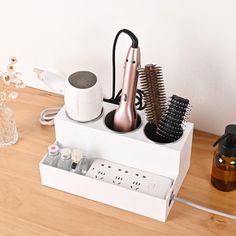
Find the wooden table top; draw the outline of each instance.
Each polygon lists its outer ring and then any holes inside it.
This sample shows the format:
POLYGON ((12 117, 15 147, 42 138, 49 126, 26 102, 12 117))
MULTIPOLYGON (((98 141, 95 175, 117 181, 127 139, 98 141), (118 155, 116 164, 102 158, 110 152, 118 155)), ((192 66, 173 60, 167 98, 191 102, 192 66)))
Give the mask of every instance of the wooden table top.
MULTIPOLYGON (((64 236, 68 235, 85 236, 121 236, 126 236, 189 235, 236 235, 236 221, 215 215, 175 202, 169 216, 168 221, 164 223, 142 216, 93 201, 56 190, 40 185, 39 163, 46 151, 49 144, 53 143, 55 139, 54 128, 47 126, 41 126, 39 122, 39 113, 45 108, 63 105, 63 100, 61 96, 26 87, 20 93, 19 97, 8 105, 15 111, 19 137, 17 144, 7 148, 0 149, 0 236, 10 235, 25 236, 43 235, 48 236, 53 235, 64 236)), ((191 167, 180 190, 178 196, 204 206, 236 215, 236 190, 228 193, 218 191, 210 185, 210 178, 213 152, 212 143, 218 136, 194 130, 191 167)))

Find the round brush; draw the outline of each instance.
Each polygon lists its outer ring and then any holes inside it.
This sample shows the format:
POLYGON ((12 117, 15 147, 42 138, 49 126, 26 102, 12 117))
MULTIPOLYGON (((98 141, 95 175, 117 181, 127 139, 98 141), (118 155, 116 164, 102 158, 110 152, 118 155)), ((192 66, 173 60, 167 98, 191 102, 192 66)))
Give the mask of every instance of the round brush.
POLYGON ((162 68, 158 66, 151 64, 147 64, 144 68, 140 68, 138 72, 139 72, 140 82, 143 93, 144 91, 144 95, 145 109, 146 117, 149 123, 153 124, 157 127, 160 121, 160 119, 166 107, 166 98, 164 84, 162 73, 162 68))

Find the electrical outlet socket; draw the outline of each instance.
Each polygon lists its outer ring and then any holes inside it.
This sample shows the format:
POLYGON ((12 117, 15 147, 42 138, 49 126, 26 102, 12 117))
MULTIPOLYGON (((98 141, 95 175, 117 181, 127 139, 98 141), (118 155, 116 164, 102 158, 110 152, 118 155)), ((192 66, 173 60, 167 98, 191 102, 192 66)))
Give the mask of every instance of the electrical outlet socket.
POLYGON ((122 165, 116 163, 101 159, 95 159, 88 171, 86 176, 93 178, 112 184, 127 188, 131 190, 140 192, 160 198, 165 200, 166 195, 169 191, 173 183, 172 179, 168 177, 162 176, 148 172, 140 170, 130 167, 122 165))

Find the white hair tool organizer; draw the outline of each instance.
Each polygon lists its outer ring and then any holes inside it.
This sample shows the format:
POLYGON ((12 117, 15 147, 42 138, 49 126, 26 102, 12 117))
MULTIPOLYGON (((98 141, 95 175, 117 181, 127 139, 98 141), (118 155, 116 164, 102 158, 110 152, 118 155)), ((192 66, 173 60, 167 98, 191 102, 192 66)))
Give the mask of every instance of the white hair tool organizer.
MULTIPOLYGON (((40 163, 40 171, 42 184, 54 188, 133 212, 162 221, 166 221, 169 212, 172 206, 174 201, 172 201, 178 192, 190 165, 193 125, 194 124, 186 122, 181 138, 174 142, 170 143, 159 143, 152 140, 145 134, 144 130, 148 122, 147 122, 144 111, 135 111, 133 110, 136 124, 134 128, 128 132, 120 132, 113 127, 114 117, 118 109, 127 111, 126 118, 130 108, 135 110, 135 105, 124 104, 134 92, 129 87, 127 80, 133 76, 137 79, 132 66, 136 63, 134 58, 138 54, 134 52, 138 44, 128 30, 120 30, 115 39, 114 46, 120 33, 127 33, 132 38, 132 45, 126 60, 122 93, 120 105, 115 104, 114 88, 112 98, 102 102, 100 86, 95 75, 91 74, 90 84, 86 87, 82 88, 80 82, 73 86, 68 77, 66 81, 66 87, 57 89, 57 91, 64 91, 65 97, 65 104, 54 118, 56 138, 56 142, 62 147, 76 148, 81 150, 84 155, 90 160, 91 165, 86 175, 81 175, 44 164, 44 158, 40 163), (86 108, 90 111, 86 114, 86 108), (85 90, 90 87, 91 91, 85 90), (97 83, 98 87, 94 87, 97 83)), ((137 81, 134 81, 133 87, 136 92, 137 81)), ((50 81, 50 72, 44 82, 50 81)), ((124 120, 119 120, 123 126, 124 120)), ((81 74, 75 74, 76 76, 81 77, 81 74)))

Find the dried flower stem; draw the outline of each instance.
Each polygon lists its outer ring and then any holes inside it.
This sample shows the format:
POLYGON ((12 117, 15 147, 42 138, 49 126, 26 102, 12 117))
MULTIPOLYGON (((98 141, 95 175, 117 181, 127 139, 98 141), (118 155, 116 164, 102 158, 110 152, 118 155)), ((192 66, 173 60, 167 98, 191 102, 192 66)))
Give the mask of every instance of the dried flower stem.
POLYGON ((1 83, 0 90, 0 106, 4 106, 9 99, 16 99, 17 95, 17 94, 13 89, 12 84, 14 84, 16 88, 21 88, 26 87, 21 79, 19 79, 21 73, 15 71, 15 64, 17 63, 17 59, 15 57, 11 57, 10 60, 10 61, 7 67, 7 72, 4 73, 0 71, 0 85, 1 83))

